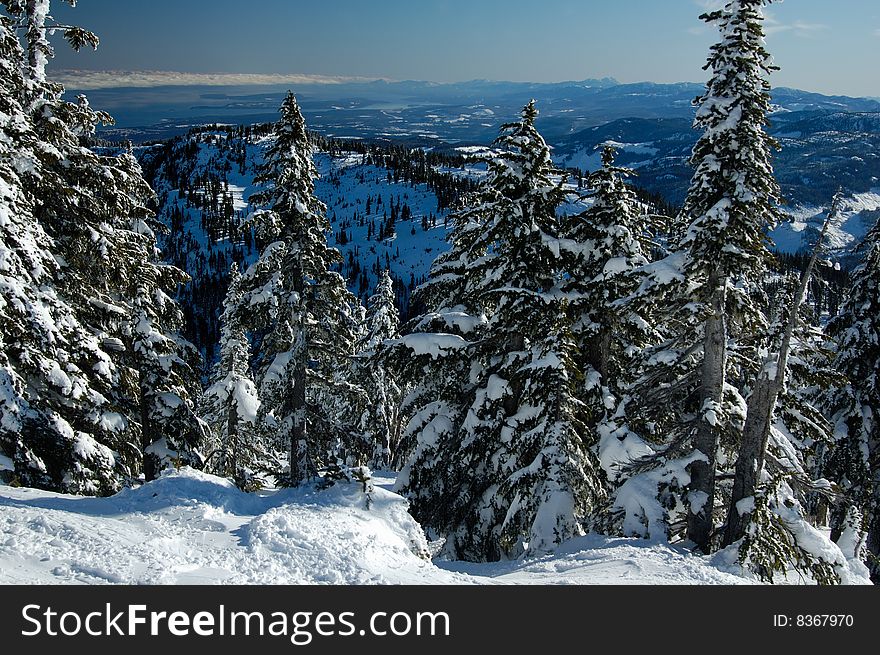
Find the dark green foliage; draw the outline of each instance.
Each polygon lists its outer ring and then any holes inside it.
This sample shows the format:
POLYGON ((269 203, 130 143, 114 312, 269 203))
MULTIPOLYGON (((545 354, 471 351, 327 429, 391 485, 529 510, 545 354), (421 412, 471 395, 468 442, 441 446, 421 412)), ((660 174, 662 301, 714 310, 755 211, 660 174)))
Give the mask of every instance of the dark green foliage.
POLYGON ((295 485, 316 476, 319 469, 349 447, 356 423, 350 412, 354 390, 344 378, 360 326, 360 305, 348 291, 343 278, 329 267, 342 260, 338 251, 328 246, 325 238, 330 229, 324 205, 314 196, 314 181, 317 175, 312 158, 313 151, 301 112, 292 94, 288 95, 281 107, 281 118, 275 126, 275 137, 256 180, 264 189, 250 198, 252 203, 266 207, 254 214, 252 222, 257 238, 264 247, 261 257, 244 275, 242 282, 243 301, 248 308, 246 330, 263 334, 256 356, 260 367, 262 411, 271 424, 275 423, 279 444, 286 444, 291 456, 287 483, 295 485))
POLYGON ((3 448, 17 462, 18 478, 29 485, 82 493, 110 494, 137 477, 146 463, 144 449, 167 437, 176 457, 197 461, 203 426, 193 414, 186 397, 197 381, 187 375, 193 369, 188 346, 176 336, 178 311, 164 293, 187 278, 181 271, 159 263, 155 239, 156 224, 147 206, 153 196, 132 154, 104 155, 87 147, 98 123, 111 121, 108 115, 92 110, 84 96, 73 103, 62 99, 63 88, 45 79, 45 65, 52 52, 45 35, 48 29, 67 30, 75 41, 91 42, 82 30, 48 24, 37 2, 5 2, 10 17, 26 31, 26 50, 19 48, 9 30, 13 24, 3 17, 4 89, 9 89, 10 110, 18 111, 13 130, 21 140, 17 156, 30 171, 14 181, 21 195, 20 215, 31 223, 13 240, 39 249, 40 258, 51 262, 48 266, 33 260, 32 279, 18 289, 37 283, 40 295, 25 305, 41 316, 38 324, 32 321, 26 336, 18 319, 5 327, 11 375, 8 386, 17 399, 6 423, 19 426, 16 439, 3 448), (160 349, 149 372, 147 352, 155 346, 160 349), (177 438, 188 442, 185 456, 172 442, 177 438), (37 357, 24 354, 35 345, 41 354, 37 357), (174 368, 178 377, 166 383, 165 376, 174 368))
POLYGON ((533 125, 537 112, 533 102, 524 108, 520 122, 504 125, 495 145, 499 152, 488 161, 488 181, 456 217, 451 250, 437 259, 423 293, 431 312, 416 321, 417 334, 402 339, 401 349, 410 349, 419 365, 409 369, 419 375, 415 396, 429 402, 418 405, 407 431, 417 437, 410 459, 403 471, 398 486, 412 498, 415 516, 447 537, 447 550, 458 557, 479 561, 513 557, 541 552, 582 531, 592 509, 604 493, 603 481, 581 420, 582 408, 573 391, 579 372, 572 357, 574 348, 564 297, 559 292, 560 273, 558 208, 564 198, 562 179, 551 163, 549 148, 533 125))
POLYGON ((786 522, 779 512, 771 507, 778 499, 761 492, 754 499, 754 508, 751 515, 749 528, 739 548, 739 563, 750 569, 762 580, 772 584, 778 574, 792 568, 808 573, 819 585, 834 585, 840 583, 840 577, 832 564, 801 547, 792 533, 792 526, 786 522))

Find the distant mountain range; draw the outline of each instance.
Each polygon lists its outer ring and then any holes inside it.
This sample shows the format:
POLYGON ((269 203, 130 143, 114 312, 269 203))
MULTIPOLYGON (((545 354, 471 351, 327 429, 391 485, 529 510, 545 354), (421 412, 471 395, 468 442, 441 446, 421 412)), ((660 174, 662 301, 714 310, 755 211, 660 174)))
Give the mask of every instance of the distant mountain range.
MULTIPOLYGON (((597 146, 613 141, 620 150, 619 163, 638 169, 636 183, 677 205, 684 199, 692 172, 687 160, 699 134, 692 128, 693 100, 704 91, 703 84, 621 84, 609 78, 550 84, 476 81, 449 84, 414 81, 351 81, 303 84, 295 89, 310 128, 328 137, 387 141, 444 152, 492 143, 501 124, 514 118, 525 103, 535 97, 541 114, 536 125, 554 149, 555 161, 563 166, 592 171, 599 165, 597 146)), ((837 189, 841 186, 852 200, 856 216, 838 239, 841 250, 852 246, 875 219, 880 199, 880 99, 823 95, 790 88, 777 88, 772 91, 773 110, 769 129, 782 146, 774 165, 794 222, 775 234, 785 250, 796 250, 807 242, 837 189)), ((101 134, 108 139, 147 142, 186 133, 192 126, 211 123, 246 124, 274 121, 286 87, 167 86, 147 88, 115 88, 86 91, 93 106, 110 111, 119 123, 101 134)))
MULTIPOLYGON (((867 192, 880 186, 880 113, 848 113, 814 109, 807 111, 779 111, 773 115, 770 132, 782 146, 775 159, 776 174, 790 203, 798 205, 821 205, 828 202, 839 187, 855 193, 867 192)), ((561 140, 556 147, 555 156, 560 164, 585 170, 595 169, 599 164, 598 145, 613 141, 621 151, 619 163, 639 170, 638 184, 662 195, 674 204, 683 201, 692 172, 688 163, 689 155, 699 134, 692 129, 691 120, 683 118, 625 118, 580 131, 561 140)))
MULTIPOLYGON (((692 100, 703 91, 703 85, 692 83, 664 84, 645 83, 623 84, 609 78, 560 83, 528 83, 476 81, 448 84, 414 81, 390 82, 385 81, 302 84, 294 89, 311 128, 331 136, 409 139, 425 143, 486 143, 496 136, 498 123, 511 119, 530 98, 536 99, 541 113, 538 126, 552 144, 582 130, 623 118, 689 118, 693 115, 692 100)), ((274 120, 287 86, 170 86, 143 88, 114 88, 86 91, 93 105, 113 113, 119 125, 107 135, 140 140, 173 136, 193 124, 220 123, 244 124, 274 120)), ((774 89, 774 101, 782 111, 861 112, 880 112, 880 100, 831 96, 784 88, 774 89)), ((80 92, 71 87, 70 95, 80 92)))

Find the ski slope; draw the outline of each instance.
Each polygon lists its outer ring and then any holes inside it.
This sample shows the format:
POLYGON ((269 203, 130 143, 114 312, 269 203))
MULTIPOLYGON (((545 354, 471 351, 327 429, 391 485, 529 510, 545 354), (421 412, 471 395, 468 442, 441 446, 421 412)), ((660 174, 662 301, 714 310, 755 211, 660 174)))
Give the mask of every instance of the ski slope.
POLYGON ((555 554, 521 561, 484 564, 432 561, 423 531, 406 511, 406 500, 388 490, 394 479, 378 476, 368 494, 361 484, 339 484, 325 491, 311 488, 245 494, 223 479, 185 468, 156 481, 108 498, 77 497, 0 485, 0 584, 360 584, 754 584, 735 564, 725 563, 723 558, 702 558, 670 544, 589 535, 563 544, 555 554))

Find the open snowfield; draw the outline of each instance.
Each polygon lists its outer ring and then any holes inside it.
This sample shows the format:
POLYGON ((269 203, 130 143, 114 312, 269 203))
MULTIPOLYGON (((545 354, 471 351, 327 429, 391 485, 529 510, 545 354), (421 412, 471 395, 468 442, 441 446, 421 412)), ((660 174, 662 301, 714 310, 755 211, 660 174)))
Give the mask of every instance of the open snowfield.
POLYGON ((305 489, 243 494, 225 480, 185 468, 142 487, 104 499, 76 497, 0 485, 0 584, 559 584, 748 584, 752 580, 712 565, 713 560, 696 557, 677 547, 631 539, 610 539, 593 535, 565 543, 555 555, 515 562, 476 564, 429 561, 424 533, 406 511, 405 500, 387 490, 394 480, 378 476, 368 498, 360 484, 338 485, 328 490, 305 489))

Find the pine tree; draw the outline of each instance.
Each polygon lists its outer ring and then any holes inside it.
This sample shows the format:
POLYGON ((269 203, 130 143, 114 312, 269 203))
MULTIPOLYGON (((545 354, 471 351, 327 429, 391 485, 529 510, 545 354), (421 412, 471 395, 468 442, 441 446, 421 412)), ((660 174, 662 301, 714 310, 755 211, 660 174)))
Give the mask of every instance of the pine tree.
MULTIPOLYGON (((3 0, 3 4, 18 29, 24 32, 26 44, 26 55, 23 60, 23 71, 30 91, 28 95, 32 99, 38 98, 47 82, 46 75, 46 67, 54 55, 54 51, 48 39, 49 30, 62 33, 70 46, 76 51, 88 46, 96 50, 100 42, 96 35, 77 26, 63 25, 54 22, 50 14, 50 0, 3 0)), ((64 0, 68 5, 75 6, 76 0, 64 0)))
POLYGON ((446 387, 440 401, 424 405, 415 413, 421 428, 413 456, 405 468, 398 486, 412 496, 414 514, 447 537, 447 549, 457 557, 479 561, 542 552, 579 533, 603 492, 601 477, 580 419, 581 407, 573 392, 578 372, 573 360, 574 344, 558 283, 560 276, 558 209, 564 197, 561 177, 550 161, 550 150, 534 126, 537 111, 533 102, 524 108, 521 121, 504 125, 495 145, 499 152, 488 162, 489 178, 477 199, 457 216, 455 234, 461 241, 433 267, 429 292, 440 300, 438 310, 420 319, 421 326, 445 322, 468 335, 470 341, 449 333, 418 333, 402 339, 435 379, 452 373, 459 389, 446 387))
POLYGON ((749 352, 748 336, 767 330, 759 292, 768 259, 766 232, 778 218, 779 189, 771 165, 771 151, 777 146, 765 130, 770 104, 768 73, 774 70, 764 46, 762 9, 768 0, 730 0, 723 9, 703 15, 701 19, 719 26, 722 39, 712 47, 707 66, 714 73, 704 94, 697 99, 696 129, 703 130, 691 157, 695 172, 682 213, 674 250, 667 258, 644 267, 644 282, 636 294, 644 316, 659 326, 663 335, 661 345, 646 352, 645 369, 635 389, 632 404, 644 417, 639 428, 654 452, 642 463, 659 470, 669 466, 665 479, 675 481, 676 494, 685 488, 683 503, 688 538, 704 553, 712 550, 718 448, 734 451, 746 413, 742 389, 754 365, 754 353, 749 352))
MULTIPOLYGON (((823 251, 826 234, 837 212, 840 199, 838 194, 832 205, 811 258, 799 281, 790 307, 786 307, 787 316, 778 341, 778 347, 774 342, 769 348, 773 354, 767 358, 757 376, 747 402, 747 413, 735 469, 735 476, 723 545, 730 545, 744 536, 749 519, 748 511, 740 511, 739 502, 753 496, 760 480, 771 435, 771 428, 779 397, 784 392, 793 340, 797 340, 800 324, 802 307, 818 258, 823 251)), ((818 441, 813 435, 812 442, 818 441)))
POLYGON ((399 327, 400 319, 395 300, 394 284, 389 270, 385 268, 380 275, 376 286, 374 295, 368 299, 366 318, 366 332, 361 341, 362 350, 372 350, 388 339, 393 339, 399 336, 399 327))
POLYGON ((573 318, 573 332, 577 349, 578 366, 583 373, 578 393, 586 408, 585 422, 600 435, 599 453, 603 468, 610 478, 616 479, 629 458, 620 459, 621 445, 627 441, 624 397, 628 386, 634 379, 638 363, 635 354, 658 339, 649 325, 626 300, 637 290, 641 282, 640 269, 648 263, 647 254, 652 246, 648 234, 658 220, 649 214, 625 181, 635 172, 614 165, 615 149, 606 145, 602 151, 602 167, 589 175, 586 180, 593 203, 585 212, 563 219, 563 234, 567 238, 560 243, 567 274, 562 287, 570 299, 569 310, 573 318))
POLYGON ((183 272, 160 263, 155 234, 161 227, 147 207, 153 196, 132 153, 101 155, 87 147, 97 124, 111 122, 109 115, 93 111, 83 96, 75 104, 62 99, 63 88, 45 78, 45 63, 53 55, 45 34, 50 29, 63 31, 76 50, 85 45, 97 46, 97 38, 80 28, 51 24, 46 0, 5 3, 11 16, 26 30, 28 51, 21 68, 28 74, 23 86, 22 99, 40 146, 40 174, 24 180, 28 192, 39 199, 33 213, 52 240, 60 263, 56 286, 88 333, 68 341, 82 369, 98 372, 93 381, 107 417, 99 421, 96 441, 113 452, 118 470, 112 483, 116 488, 146 466, 147 480, 154 474, 153 459, 144 450, 162 439, 190 441, 185 459, 198 462, 197 441, 205 428, 195 416, 187 397, 198 382, 191 373, 193 349, 174 332, 179 325, 179 313, 166 292, 187 279, 183 272), (160 354, 146 354, 161 340, 160 354), (173 367, 175 379, 161 384, 173 367), (161 386, 147 386, 147 377, 161 386), (175 434, 161 434, 164 425, 175 434), (89 359, 98 363, 87 366, 89 359))
POLYGON ((316 476, 320 468, 331 463, 354 429, 355 420, 346 415, 352 391, 343 377, 352 355, 359 322, 360 303, 347 291, 343 278, 329 268, 342 260, 338 251, 327 246, 326 235, 330 229, 325 206, 314 196, 314 181, 318 176, 312 160, 313 149, 299 108, 293 94, 288 94, 281 107, 281 118, 275 126, 275 140, 266 153, 265 160, 255 181, 265 188, 250 200, 267 208, 256 213, 252 219, 259 239, 266 245, 259 260, 243 275, 243 289, 252 320, 248 330, 265 332, 257 357, 262 361, 261 397, 264 411, 277 422, 279 438, 288 445, 290 456, 288 483, 294 485, 316 476))
POLYGON ((125 467, 138 457, 128 449, 120 415, 113 411, 107 398, 115 380, 113 362, 96 336, 86 329, 71 303, 59 290, 62 281, 61 250, 38 218, 43 201, 42 189, 53 188, 54 151, 41 141, 32 121, 32 105, 37 81, 24 75, 28 58, 19 45, 13 30, 24 23, 25 3, 3 3, 13 20, 2 15, 0 62, 4 82, 1 96, 4 139, 0 153, 0 173, 3 179, 2 200, 2 298, 0 304, 3 349, 2 414, 0 421, 0 450, 14 462, 14 475, 22 484, 75 493, 103 494, 116 492, 130 470, 125 467))
POLYGON ((243 326, 241 277, 237 265, 232 264, 229 286, 224 302, 221 324, 220 355, 214 367, 211 386, 204 393, 201 404, 202 412, 216 440, 214 452, 209 456, 210 469, 219 475, 231 478, 243 490, 254 490, 265 485, 259 474, 271 458, 263 439, 258 420, 260 402, 256 386, 250 375, 250 342, 243 326))
POLYGON ((61 274, 57 246, 35 216, 39 196, 35 192, 46 174, 47 156, 27 113, 30 81, 21 74, 24 55, 13 30, 15 25, 5 16, 0 16, 0 76, 4 81, 0 93, 0 258, 0 451, 14 463, 12 474, 21 484, 75 493, 109 494, 119 489, 124 448, 111 449, 117 423, 103 393, 112 384, 111 362, 96 338, 84 327, 68 301, 57 291, 61 274))
POLYGON ((705 21, 719 24, 722 40, 712 47, 708 65, 715 74, 700 101, 695 125, 704 130, 691 159, 696 170, 683 212, 692 222, 681 244, 689 250, 686 271, 689 280, 698 282, 697 300, 705 309, 698 415, 693 428, 693 444, 702 457, 691 465, 690 501, 687 536, 703 550, 708 552, 713 529, 716 455, 722 431, 733 419, 724 391, 730 383, 730 356, 728 340, 737 336, 737 315, 745 326, 763 323, 748 292, 762 277, 767 257, 766 231, 778 220, 780 191, 772 170, 771 151, 778 146, 765 131, 770 106, 769 83, 765 77, 774 69, 764 44, 762 8, 769 0, 731 0, 723 10, 703 15, 705 21))
POLYGON ((768 582, 795 569, 822 584, 837 584, 848 574, 849 566, 843 553, 818 530, 824 523, 817 509, 833 496, 831 484, 820 476, 817 464, 832 441, 832 426, 816 403, 821 390, 839 386, 841 377, 832 367, 821 330, 811 323, 811 313, 806 307, 806 292, 816 254, 802 275, 789 275, 778 287, 774 318, 759 350, 769 353, 754 380, 748 400, 741 447, 736 461, 724 543, 736 551, 740 563, 768 582), (744 493, 747 483, 752 486, 744 493))
POLYGON ((194 347, 177 336, 183 317, 178 306, 148 277, 135 293, 133 319, 129 327, 132 346, 132 364, 138 374, 140 417, 142 434, 143 470, 146 481, 156 479, 163 469, 185 465, 202 468, 204 461, 203 449, 211 439, 209 428, 195 412, 191 391, 197 383, 193 362, 199 357, 194 347))
POLYGON ((380 276, 374 295, 369 298, 366 309, 365 330, 357 346, 358 357, 354 360, 353 371, 354 384, 362 391, 362 398, 360 428, 363 435, 363 444, 360 455, 373 470, 385 470, 391 467, 400 438, 401 426, 400 406, 402 402, 402 390, 386 366, 383 355, 385 342, 399 338, 399 315, 396 307, 393 283, 390 273, 386 268, 380 276))
MULTIPOLYGON (((865 535, 864 552, 847 553, 854 558, 863 555, 867 559, 873 582, 880 582, 880 482, 878 478, 880 455, 880 348, 880 222, 868 232, 860 247, 862 258, 860 264, 853 273, 851 290, 831 328, 839 344, 834 366, 850 380, 825 405, 832 413, 838 437, 825 466, 825 475, 840 482, 843 494, 833 516, 833 535, 839 542, 846 532, 865 535)), ((860 549, 862 539, 853 539, 860 549)))
POLYGON ((607 386, 628 368, 625 350, 643 345, 648 339, 644 322, 619 305, 618 301, 627 298, 640 284, 638 269, 648 263, 646 253, 651 246, 646 233, 650 226, 646 211, 624 180, 635 172, 614 165, 615 149, 606 145, 602 152, 602 167, 587 177, 593 203, 589 209, 566 220, 564 235, 574 243, 569 247, 571 262, 565 267, 570 276, 564 289, 572 294, 571 310, 577 318, 574 330, 580 348, 587 357, 586 365, 600 374, 603 385, 607 386))

